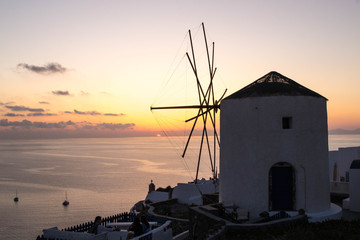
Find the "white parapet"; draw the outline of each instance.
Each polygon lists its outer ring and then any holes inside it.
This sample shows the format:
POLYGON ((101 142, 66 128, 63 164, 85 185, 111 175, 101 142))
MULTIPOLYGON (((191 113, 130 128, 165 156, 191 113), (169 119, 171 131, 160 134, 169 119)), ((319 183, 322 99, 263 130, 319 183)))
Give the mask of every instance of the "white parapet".
POLYGON ((329 209, 321 212, 307 213, 309 220, 307 221, 312 222, 320 222, 328 220, 332 220, 341 219, 342 215, 342 208, 339 206, 335 204, 331 203, 329 209))
MULTIPOLYGON (((311 222, 321 222, 329 220, 334 220, 343 218, 342 217, 342 208, 339 206, 335 204, 331 203, 329 208, 327 210, 319 212, 310 212, 312 213, 305 212, 305 213, 308 217, 308 221, 311 222)), ((298 211, 286 211, 286 213, 293 217, 299 214, 298 211)), ((278 211, 273 211, 269 212, 270 216, 272 216, 278 213, 278 211)))
POLYGON ((191 205, 203 205, 202 194, 207 194, 214 193, 218 191, 217 183, 215 183, 211 180, 206 180, 202 179, 204 180, 199 180, 197 184, 193 183, 178 183, 176 187, 174 187, 174 189, 172 193, 172 198, 177 198, 179 203, 181 203, 191 205))

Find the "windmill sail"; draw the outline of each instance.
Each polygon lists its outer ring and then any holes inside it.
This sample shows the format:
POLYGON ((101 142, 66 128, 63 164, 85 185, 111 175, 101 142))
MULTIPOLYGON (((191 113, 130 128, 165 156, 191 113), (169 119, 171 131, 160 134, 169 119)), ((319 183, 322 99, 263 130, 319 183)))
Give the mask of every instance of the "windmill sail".
POLYGON ((216 130, 216 115, 217 111, 220 107, 220 103, 224 96, 225 96, 226 90, 218 100, 216 101, 213 81, 217 68, 214 68, 214 52, 215 44, 212 42, 212 52, 210 56, 204 25, 202 22, 202 27, 206 49, 208 67, 209 71, 209 84, 205 89, 200 81, 199 76, 192 37, 190 30, 188 31, 191 49, 191 55, 187 52, 185 53, 195 78, 198 98, 198 104, 190 105, 168 106, 150 106, 151 111, 155 110, 174 109, 196 109, 198 114, 184 121, 189 122, 193 121, 193 123, 182 154, 182 157, 186 157, 185 156, 196 126, 202 123, 202 129, 200 147, 198 157, 195 182, 197 182, 199 172, 200 162, 202 155, 202 151, 204 146, 207 148, 213 177, 215 179, 217 178, 216 165, 216 150, 217 146, 220 146, 220 141, 219 136, 216 130), (213 132, 213 146, 211 146, 209 138, 210 138, 207 126, 209 122, 213 132))

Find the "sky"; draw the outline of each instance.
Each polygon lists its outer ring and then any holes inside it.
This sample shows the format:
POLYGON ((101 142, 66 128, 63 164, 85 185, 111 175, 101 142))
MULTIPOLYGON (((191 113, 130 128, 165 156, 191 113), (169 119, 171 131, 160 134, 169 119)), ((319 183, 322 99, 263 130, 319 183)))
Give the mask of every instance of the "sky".
MULTIPOLYGON (((0 138, 63 137, 76 137, 135 136, 156 135, 163 128, 158 124, 160 116, 149 111, 152 104, 171 103, 161 91, 169 80, 181 81, 180 77, 174 79, 172 73, 179 68, 176 59, 186 66, 185 51, 189 49, 187 30, 191 29, 194 34, 195 41, 201 37, 200 25, 204 22, 209 43, 215 41, 215 64, 217 68, 215 81, 221 82, 216 90, 217 96, 221 96, 226 87, 228 95, 242 88, 271 71, 276 71, 317 92, 328 99, 328 129, 345 129, 350 130, 360 128, 360 0, 311 0, 295 1, 275 0, 233 1, 191 0, 173 1, 166 0, 142 1, 138 0, 124 1, 65 0, 61 1, 49 1, 1 0, 0 8, 0 138)), ((186 81, 193 81, 190 71, 185 74, 186 81)), ((205 51, 195 47, 201 57, 205 51)), ((189 97, 185 103, 191 103, 189 97)))

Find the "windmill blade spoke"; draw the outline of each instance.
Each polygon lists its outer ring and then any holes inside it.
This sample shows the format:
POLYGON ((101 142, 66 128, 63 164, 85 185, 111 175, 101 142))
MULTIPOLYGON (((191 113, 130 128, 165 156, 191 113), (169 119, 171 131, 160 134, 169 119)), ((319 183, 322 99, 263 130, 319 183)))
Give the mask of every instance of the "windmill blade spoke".
MULTIPOLYGON (((211 169, 214 174, 215 167, 214 169, 214 165, 212 159, 211 149, 210 145, 207 131, 207 126, 206 128, 207 124, 206 125, 208 117, 209 114, 211 118, 211 114, 210 110, 208 110, 205 115, 206 116, 203 116, 204 125, 203 129, 203 133, 205 133, 206 140, 209 156, 210 163, 211 165, 211 169)), ((214 163, 215 161, 215 152, 214 153, 214 163)), ((214 128, 215 130, 215 127, 213 124, 214 128)), ((215 147, 214 150, 215 151, 215 147)))
MULTIPOLYGON (((193 62, 192 62, 188 53, 186 51, 186 55, 191 66, 194 74, 196 78, 198 89, 199 101, 201 102, 200 90, 199 85, 199 81, 196 68, 195 62, 193 64, 193 62)), ((195 60, 194 58, 194 62, 195 60)))
POLYGON ((196 105, 180 106, 168 106, 156 107, 152 107, 151 105, 150 109, 151 111, 153 110, 170 109, 193 109, 210 108, 216 108, 220 106, 216 105, 216 106, 211 105, 207 106, 203 104, 201 105, 196 105))
POLYGON ((210 79, 212 79, 212 69, 211 65, 209 52, 208 47, 206 35, 205 30, 204 23, 202 23, 203 32, 204 36, 205 43, 207 56, 208 61, 208 65, 209 69, 210 79))
MULTIPOLYGON (((219 146, 220 146, 220 141, 219 137, 217 133, 215 121, 216 117, 215 119, 216 111, 218 109, 214 109, 213 116, 214 114, 214 121, 212 121, 214 132, 214 139, 215 137, 219 146)), ((214 140, 214 145, 215 143, 215 138, 214 140)), ((215 146, 214 149, 216 149, 215 146)), ((211 114, 210 115, 211 117, 211 114)), ((215 160, 215 157, 214 158, 215 160)))
POLYGON ((196 70, 196 66, 195 55, 193 45, 191 32, 189 29, 188 34, 189 32, 189 38, 191 46, 192 53, 194 64, 195 69, 194 67, 195 71, 196 73, 197 71, 196 70))
MULTIPOLYGON (((188 57, 189 62, 192 66, 197 82, 198 88, 200 91, 203 97, 205 98, 205 96, 199 80, 197 72, 196 63, 195 55, 194 50, 192 39, 191 32, 189 29, 189 35, 191 47, 193 59, 193 62, 191 62, 190 58, 187 52, 186 54, 188 57)), ((201 102, 200 92, 199 95, 199 101, 201 102)))
POLYGON ((213 79, 217 68, 215 68, 215 70, 210 79, 210 83, 207 90, 206 95, 211 93, 212 91, 213 93, 213 79))
POLYGON ((193 120, 207 113, 213 109, 219 107, 217 106, 212 106, 210 107, 204 112, 199 115, 196 116, 186 120, 185 122, 188 122, 193 120))
POLYGON ((218 102, 222 101, 222 100, 225 95, 227 91, 227 90, 226 88, 223 94, 218 101, 218 102))
POLYGON ((213 72, 213 74, 212 79, 214 76, 215 72, 213 71, 214 63, 214 52, 215 44, 213 41, 212 46, 212 61, 211 68, 211 72, 213 72))
MULTIPOLYGON (((183 159, 185 155, 189 144, 191 138, 197 122, 198 117, 197 119, 196 117, 196 119, 189 134, 189 136, 186 143, 182 156, 183 159)), ((199 111, 198 115, 200 113, 200 109, 199 111)))
POLYGON ((206 139, 208 151, 210 160, 211 168, 212 172, 214 171, 214 167, 213 165, 212 158, 211 149, 208 136, 206 128, 206 126, 204 126, 206 139))
POLYGON ((194 63, 192 62, 188 53, 186 51, 186 55, 191 66, 197 82, 198 92, 200 104, 201 102, 201 96, 200 94, 201 92, 204 97, 204 94, 201 88, 201 87, 198 77, 195 63, 195 59, 194 58, 194 63), (199 86, 200 84, 200 88, 199 86))
POLYGON ((204 129, 203 131, 201 140, 199 153, 198 160, 197 169, 196 174, 195 183, 197 183, 199 168, 200 166, 200 162, 202 151, 202 149, 204 137, 204 129))
MULTIPOLYGON (((211 117, 211 113, 208 112, 210 111, 206 111, 206 113, 202 115, 203 121, 203 131, 201 145, 201 150, 203 145, 204 136, 206 137, 206 141, 209 154, 210 161, 211 165, 211 169, 213 173, 214 171, 214 167, 212 161, 211 154, 211 150, 208 137, 207 128, 206 128, 208 116, 209 114, 211 117)), ((200 162, 200 159, 199 160, 200 162)))
POLYGON ((220 148, 220 140, 217 133, 216 128, 214 131, 214 136, 216 136, 217 142, 220 148))
MULTIPOLYGON (((191 66, 195 76, 197 83, 199 97, 199 101, 200 103, 202 102, 201 97, 201 95, 204 99, 206 96, 203 91, 202 87, 197 74, 196 67, 192 62, 188 53, 186 53, 186 55, 191 66)), ((208 102, 205 103, 208 104, 208 102)))
MULTIPOLYGON (((213 119, 213 117, 210 113, 210 119, 213 126, 215 127, 215 119, 214 121, 215 117, 215 115, 213 119)), ((211 109, 210 108, 210 110, 211 110, 211 109)))
POLYGON ((216 113, 216 109, 213 110, 214 118, 215 122, 214 120, 213 131, 214 131, 213 134, 214 134, 213 139, 213 145, 214 157, 213 172, 212 170, 213 174, 213 177, 216 178, 216 172, 215 174, 216 164, 216 125, 215 123, 216 119, 215 115, 216 113))
POLYGON ((216 137, 218 145, 220 146, 220 140, 217 133, 216 129, 215 118, 216 110, 214 107, 214 111, 213 115, 214 115, 213 117, 211 113, 208 115, 210 115, 210 119, 214 130, 214 138, 216 137))
POLYGON ((213 84, 214 75, 215 75, 217 68, 215 68, 215 72, 214 70, 213 75, 211 81, 211 86, 212 84, 211 88, 212 92, 211 90, 212 94, 212 101, 214 105, 215 101, 215 96, 213 84))

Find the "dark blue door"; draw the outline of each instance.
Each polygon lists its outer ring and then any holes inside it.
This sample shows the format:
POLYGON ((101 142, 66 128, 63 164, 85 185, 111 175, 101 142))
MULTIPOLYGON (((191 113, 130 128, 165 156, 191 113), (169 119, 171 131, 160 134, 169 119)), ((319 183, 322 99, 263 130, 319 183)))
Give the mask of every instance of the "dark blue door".
POLYGON ((293 210, 293 171, 291 166, 275 166, 271 168, 271 200, 272 210, 293 210))

